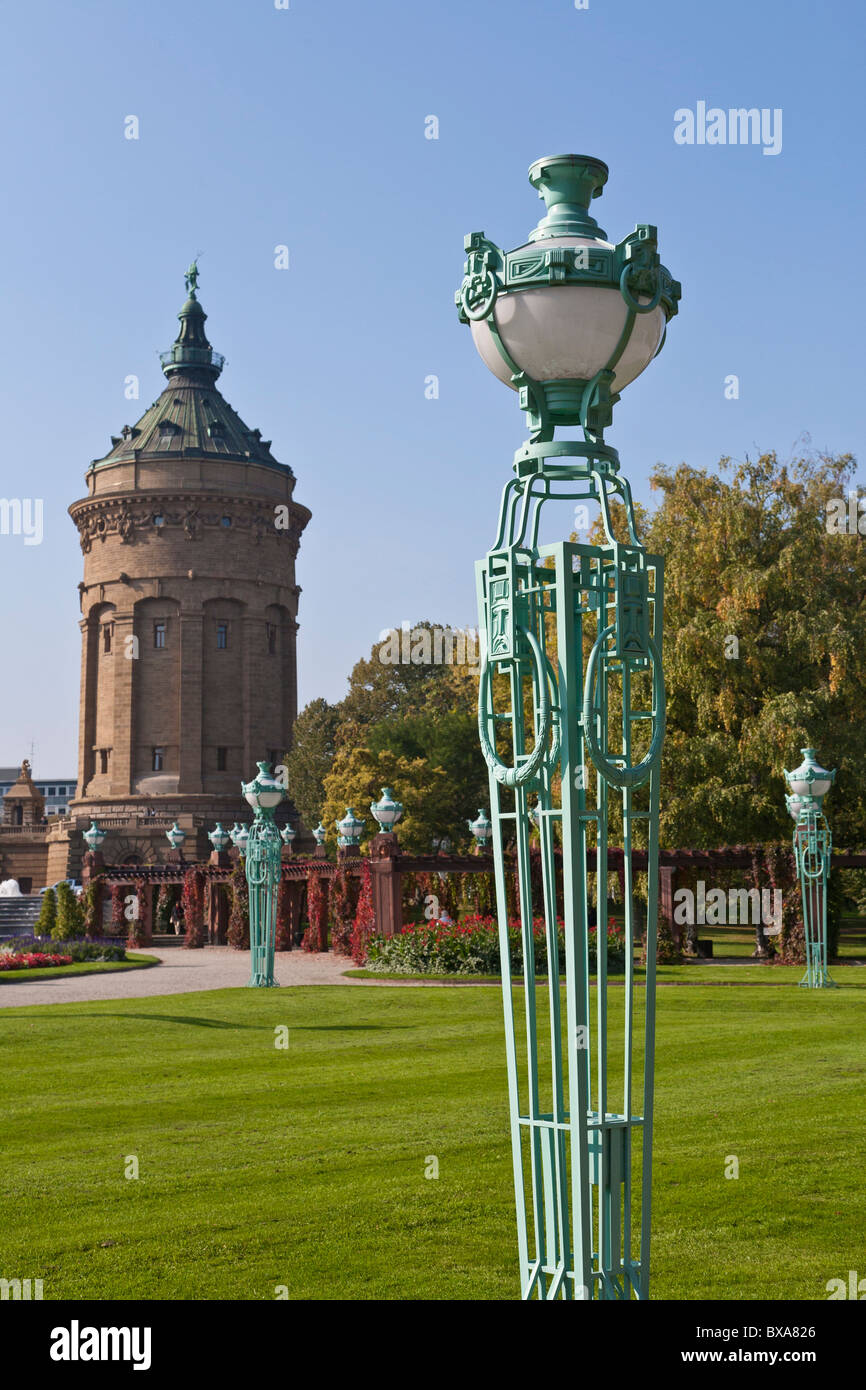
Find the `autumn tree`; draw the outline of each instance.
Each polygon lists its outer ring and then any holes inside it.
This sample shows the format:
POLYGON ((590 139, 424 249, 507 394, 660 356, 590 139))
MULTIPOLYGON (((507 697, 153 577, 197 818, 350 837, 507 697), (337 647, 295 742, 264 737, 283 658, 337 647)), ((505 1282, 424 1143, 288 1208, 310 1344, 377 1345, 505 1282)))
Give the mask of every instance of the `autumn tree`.
POLYGON ((324 780, 333 763, 337 728, 340 721, 340 707, 329 704, 326 700, 319 698, 308 704, 295 721, 292 747, 285 760, 287 771, 289 793, 306 826, 311 829, 318 823, 324 800, 324 780))
POLYGON ((720 476, 683 465, 674 470, 657 469, 652 481, 663 497, 647 531, 646 548, 665 557, 665 674, 667 690, 667 731, 663 756, 662 843, 699 846, 789 839, 791 827, 785 809, 782 769, 800 764, 800 747, 814 744, 824 765, 839 768, 833 799, 834 837, 838 845, 866 840, 866 799, 860 774, 866 752, 866 607, 866 548, 859 537, 827 526, 835 499, 844 498, 855 474, 852 457, 810 456, 783 463, 772 453, 734 467, 722 459, 720 476))

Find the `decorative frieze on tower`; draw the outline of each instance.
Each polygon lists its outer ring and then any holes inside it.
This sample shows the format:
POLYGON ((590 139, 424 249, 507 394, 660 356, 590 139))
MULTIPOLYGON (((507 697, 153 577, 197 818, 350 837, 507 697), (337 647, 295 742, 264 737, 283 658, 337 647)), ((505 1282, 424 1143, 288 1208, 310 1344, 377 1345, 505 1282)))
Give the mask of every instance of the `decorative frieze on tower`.
POLYGON ((225 361, 206 339, 204 312, 196 295, 198 271, 194 263, 187 273, 188 297, 179 314, 180 332, 161 360, 167 387, 139 421, 112 438, 110 451, 86 471, 87 495, 69 508, 84 554, 84 581, 80 584, 82 641, 78 792, 71 811, 140 830, 149 818, 187 814, 203 832, 203 821, 241 815, 240 784, 260 758, 279 758, 289 745, 296 711, 297 552, 310 511, 293 500, 295 478, 291 468, 275 460, 259 429, 249 429, 216 388, 225 361))

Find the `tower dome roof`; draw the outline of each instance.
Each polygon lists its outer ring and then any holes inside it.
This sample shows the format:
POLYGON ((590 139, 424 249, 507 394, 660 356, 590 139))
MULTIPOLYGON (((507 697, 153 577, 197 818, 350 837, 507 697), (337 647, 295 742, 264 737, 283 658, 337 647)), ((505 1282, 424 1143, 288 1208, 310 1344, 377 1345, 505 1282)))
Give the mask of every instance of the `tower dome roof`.
POLYGON ((134 426, 125 425, 119 436, 111 436, 111 448, 105 456, 92 462, 94 468, 143 457, 171 459, 181 457, 210 457, 263 464, 292 474, 292 470, 272 457, 269 440, 263 440, 260 429, 250 429, 224 398, 216 385, 226 359, 212 348, 205 331, 206 314, 196 295, 198 271, 195 261, 186 273, 188 296, 179 313, 180 329, 171 349, 159 355, 168 385, 134 426))

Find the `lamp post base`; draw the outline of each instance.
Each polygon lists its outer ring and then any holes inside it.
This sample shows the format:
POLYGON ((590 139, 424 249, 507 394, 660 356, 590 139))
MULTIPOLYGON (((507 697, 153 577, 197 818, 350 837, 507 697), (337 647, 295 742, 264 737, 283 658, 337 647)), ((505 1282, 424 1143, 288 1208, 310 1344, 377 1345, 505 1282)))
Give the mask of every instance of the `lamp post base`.
POLYGON ((817 989, 824 988, 837 989, 841 987, 831 979, 826 969, 823 967, 814 972, 807 971, 803 977, 798 983, 800 988, 812 988, 817 989))

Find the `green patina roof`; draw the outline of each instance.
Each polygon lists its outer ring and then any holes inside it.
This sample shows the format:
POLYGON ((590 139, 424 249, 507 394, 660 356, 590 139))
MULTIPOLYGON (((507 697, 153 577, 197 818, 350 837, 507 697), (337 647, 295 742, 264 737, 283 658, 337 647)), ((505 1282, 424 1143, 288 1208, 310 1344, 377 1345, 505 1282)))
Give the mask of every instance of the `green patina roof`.
POLYGON ((146 455, 151 458, 208 457, 261 463, 292 472, 274 458, 270 450, 270 441, 262 440, 260 429, 251 430, 223 397, 215 384, 224 364, 224 358, 212 349, 205 332, 206 314, 197 299, 194 285, 179 313, 180 329, 172 348, 161 354, 163 370, 168 380, 168 386, 133 427, 126 425, 119 436, 112 436, 110 451, 91 465, 97 467, 146 455))

